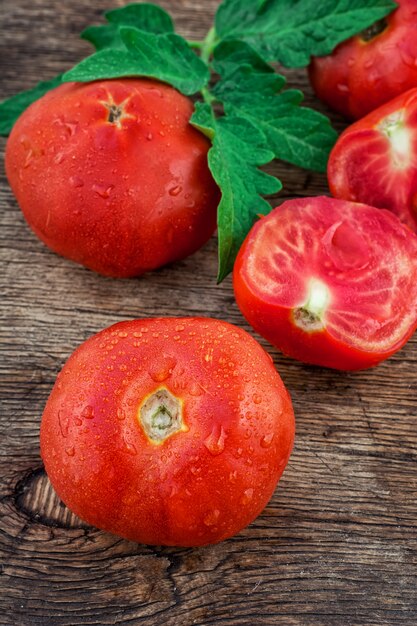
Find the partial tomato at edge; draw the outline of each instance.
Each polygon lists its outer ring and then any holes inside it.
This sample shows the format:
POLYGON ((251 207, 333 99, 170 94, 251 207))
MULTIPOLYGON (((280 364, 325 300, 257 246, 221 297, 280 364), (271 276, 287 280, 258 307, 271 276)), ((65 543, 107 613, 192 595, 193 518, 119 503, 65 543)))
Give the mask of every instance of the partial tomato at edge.
POLYGON ((215 231, 219 191, 208 168, 207 157, 211 142, 188 123, 193 110, 192 102, 170 86, 146 79, 120 79, 83 84, 64 84, 51 91, 29 107, 16 122, 8 141, 6 151, 6 170, 10 184, 27 221, 38 237, 54 251, 102 274, 117 277, 132 277, 183 258, 198 250, 215 231))
POLYGON ((256 223, 247 237, 239 253, 234 270, 234 287, 237 302, 243 314, 256 331, 287 355, 304 362, 344 370, 364 369, 376 365, 401 348, 417 328, 417 237, 392 214, 375 208, 325 197, 289 200, 256 223))
POLYGON ((397 0, 399 8, 382 20, 360 34, 339 45, 331 55, 314 58, 309 69, 310 80, 318 97, 335 110, 352 119, 359 119, 371 111, 413 87, 417 87, 417 3, 413 0, 397 0))
POLYGON ((151 544, 191 546, 218 542, 235 534, 255 519, 269 501, 288 460, 294 441, 294 416, 290 398, 269 356, 257 342, 243 330, 221 321, 202 318, 138 320, 116 324, 89 339, 73 353, 58 377, 44 411, 41 428, 41 452, 49 478, 58 494, 72 511, 91 524, 131 540, 151 544))
POLYGON ((417 232, 417 88, 409 91, 379 108, 346 129, 339 138, 330 155, 328 166, 328 179, 330 191, 334 197, 364 203, 377 207, 391 210, 399 219, 417 232))

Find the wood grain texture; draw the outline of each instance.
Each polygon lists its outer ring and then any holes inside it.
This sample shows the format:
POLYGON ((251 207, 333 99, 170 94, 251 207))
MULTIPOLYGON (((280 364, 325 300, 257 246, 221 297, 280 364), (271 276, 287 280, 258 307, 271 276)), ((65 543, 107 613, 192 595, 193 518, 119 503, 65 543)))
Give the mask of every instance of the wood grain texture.
MULTIPOLYGON (((348 375, 300 365, 269 349, 293 397, 297 420, 297 438, 294 453, 279 487, 264 513, 248 529, 221 545, 196 550, 157 548, 134 544, 91 528, 72 515, 52 492, 39 457, 39 426, 41 413, 57 373, 73 349, 97 330, 123 319, 156 315, 208 315, 234 322, 249 330, 234 302, 230 279, 216 287, 216 243, 214 239, 192 258, 136 280, 113 280, 100 277, 49 252, 27 228, 2 172, 0 181, 1 331, 0 504, 0 626, 158 625, 175 626, 207 625, 350 626, 411 626, 417 623, 416 583, 417 579, 417 431, 416 426, 417 340, 412 340, 401 353, 374 370, 348 375)), ((2 0, 0 10, 1 97, 5 97, 64 70, 88 53, 89 46, 76 35, 110 5, 100 0, 2 0)), ((173 13, 180 32, 193 38, 204 36, 218 3, 214 0, 164 0, 159 3, 173 13)), ((275 163, 272 170, 283 178, 285 189, 279 198, 326 193, 325 177, 275 163)), ((306 90, 308 103, 314 103, 304 72, 287 72, 292 84, 306 90)))

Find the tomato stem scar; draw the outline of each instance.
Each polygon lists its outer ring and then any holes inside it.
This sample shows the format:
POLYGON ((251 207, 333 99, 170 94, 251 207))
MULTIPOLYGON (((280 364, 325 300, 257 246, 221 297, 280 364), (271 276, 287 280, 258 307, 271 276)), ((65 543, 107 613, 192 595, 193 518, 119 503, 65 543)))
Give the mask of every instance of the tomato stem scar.
POLYGON ((183 421, 182 402, 169 391, 165 388, 160 388, 145 398, 139 410, 139 420, 146 435, 151 442, 158 445, 161 444, 172 435, 180 431, 186 431, 188 430, 183 421))
POLYGON ((384 18, 379 20, 369 27, 361 32, 359 36, 364 42, 368 42, 375 38, 381 34, 387 29, 388 25, 388 21, 384 18))
POLYGON ((136 119, 134 115, 126 113, 125 109, 125 105, 129 102, 130 98, 129 97, 119 104, 115 102, 112 95, 108 93, 108 100, 100 100, 100 102, 108 111, 107 122, 115 125, 118 129, 122 129, 122 122, 126 119, 136 119))
POLYGON ((302 306, 294 310, 293 316, 295 324, 304 331, 309 332, 315 332, 323 330, 324 326, 323 319, 324 314, 330 300, 330 293, 326 284, 317 279, 310 280, 310 287, 308 297, 306 303, 302 306))

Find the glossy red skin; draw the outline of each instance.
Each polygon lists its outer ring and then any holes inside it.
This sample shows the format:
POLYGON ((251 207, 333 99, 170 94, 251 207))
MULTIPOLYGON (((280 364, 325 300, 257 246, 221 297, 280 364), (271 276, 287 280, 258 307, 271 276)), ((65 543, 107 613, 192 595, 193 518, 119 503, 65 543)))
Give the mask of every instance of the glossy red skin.
POLYGON ((233 277, 236 300, 243 314, 254 329, 285 354, 303 362, 343 370, 357 370, 375 366, 401 348, 417 328, 417 237, 407 229, 390 212, 323 197, 292 200, 284 203, 254 225, 247 237, 236 260, 233 277), (323 329, 309 332, 294 324, 294 312, 306 302, 307 285, 311 277, 319 279, 328 286, 332 299, 327 311, 323 329), (361 348, 368 329, 388 321, 383 315, 385 304, 400 303, 400 296, 403 308, 398 317, 407 314, 407 322, 400 336, 390 342, 382 349, 361 348), (392 249, 392 259, 407 260, 408 277, 402 277, 400 283, 391 283, 395 261, 387 259, 388 270, 383 266, 384 252, 392 249), (345 324, 359 311, 358 331, 353 323, 350 336, 342 335, 332 325, 332 318, 341 313, 345 324), (348 229, 349 243, 346 233, 341 241, 329 240, 328 233, 339 223, 348 229), (266 289, 275 281, 283 286, 281 293, 271 294, 266 289), (283 246, 283 232, 293 232, 293 240, 283 246), (347 262, 344 270, 337 259, 339 254, 346 255, 347 262), (362 280, 367 281, 363 295, 356 286, 362 280), (374 240, 382 247, 376 252, 372 251, 374 240), (353 223, 349 214, 355 212, 357 223, 353 223), (359 341, 353 341, 352 336, 357 330, 359 341), (360 239, 356 239, 356 233, 360 230, 360 239), (360 260, 363 253, 364 263, 369 262, 366 266, 360 260), (392 276, 384 275, 391 270, 392 276), (363 230, 358 227, 362 222, 363 230))
POLYGON ((237 533, 259 515, 271 497, 290 455, 294 437, 294 417, 290 398, 269 356, 253 338, 244 331, 225 322, 201 318, 139 320, 119 323, 90 338, 74 352, 59 375, 46 406, 41 424, 41 453, 49 478, 60 497, 77 515, 91 524, 131 540, 147 544, 193 546, 219 542, 237 533), (158 446, 148 439, 137 416, 142 399, 162 386, 184 401, 184 418, 188 431, 174 434, 158 446))
POLYGON ((389 209, 404 223, 417 232, 417 88, 409 91, 374 111, 361 120, 348 127, 341 135, 331 153, 328 164, 328 180, 331 194, 338 198, 369 204, 375 207, 389 209), (393 115, 401 115, 410 142, 405 161, 403 157, 399 160, 399 165, 394 164, 396 157, 392 150, 390 141, 380 128, 384 121, 391 119, 393 115))
POLYGON ((208 140, 188 123, 193 110, 192 102, 169 86, 145 79, 122 79, 84 84, 65 84, 53 90, 29 107, 16 122, 7 144, 6 167, 9 182, 28 223, 40 239, 56 252, 102 274, 117 277, 132 277, 184 258, 196 251, 210 238, 216 228, 216 209, 220 195, 207 166, 208 140), (110 122, 108 105, 123 103, 124 115, 119 124, 110 122))
POLYGON ((338 46, 331 55, 313 59, 309 69, 310 80, 318 97, 332 108, 351 119, 359 119, 371 111, 413 87, 417 87, 417 3, 413 0, 396 0, 400 7, 387 17, 388 28, 367 42, 359 36, 352 38, 338 46))

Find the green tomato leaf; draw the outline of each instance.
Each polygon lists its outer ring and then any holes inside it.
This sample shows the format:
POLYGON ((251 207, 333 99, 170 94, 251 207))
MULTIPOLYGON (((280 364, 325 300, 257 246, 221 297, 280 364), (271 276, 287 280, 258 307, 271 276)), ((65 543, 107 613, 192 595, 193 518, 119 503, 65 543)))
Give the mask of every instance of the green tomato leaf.
POLYGON ((124 48, 124 45, 119 34, 119 27, 113 24, 98 26, 91 26, 82 31, 80 37, 90 42, 96 49, 98 51, 108 48, 124 48))
POLYGON ((132 26, 144 31, 156 34, 174 33, 174 25, 171 16, 159 6, 149 3, 131 3, 124 7, 108 11, 105 14, 107 21, 113 24, 119 25, 132 26))
POLYGON ((207 66, 193 51, 185 40, 178 35, 170 33, 163 35, 158 35, 141 31, 135 28, 121 27, 119 32, 125 49, 110 48, 102 50, 85 59, 64 75, 63 79, 66 83, 71 81, 86 82, 102 79, 139 76, 153 78, 169 84, 175 87, 184 94, 189 95, 196 93, 208 83, 210 76, 207 66))
POLYGON ((254 47, 266 60, 279 62, 287 67, 301 67, 309 65, 311 55, 320 56, 330 54, 338 44, 363 30, 392 12, 398 5, 392 0, 267 0, 261 3, 244 0, 224 0, 217 12, 215 21, 217 34, 220 39, 240 39, 254 47))
POLYGON ((193 125, 212 139, 213 144, 208 155, 209 166, 215 180, 221 190, 222 196, 218 209, 219 266, 218 279, 219 283, 232 271, 234 262, 239 249, 248 232, 259 215, 265 215, 271 211, 270 204, 261 196, 277 193, 282 188, 281 181, 260 170, 259 167, 268 163, 274 158, 274 154, 267 148, 264 133, 246 118, 235 116, 220 117, 216 119, 209 105, 204 103, 197 103, 195 112, 191 120, 193 125))
POLYGON ((46 93, 62 83, 62 74, 50 80, 38 83, 35 87, 29 90, 21 92, 7 99, 0 102, 0 135, 5 137, 9 135, 14 124, 22 113, 27 109, 29 105, 36 101, 46 93))
POLYGON ((275 73, 272 67, 261 59, 259 55, 247 44, 238 41, 221 43, 215 50, 213 67, 221 78, 213 91, 215 98, 224 104, 226 114, 246 118, 264 133, 269 147, 277 158, 299 166, 325 173, 330 152, 338 136, 327 117, 311 109, 299 106, 304 98, 302 92, 295 90, 282 90, 286 83, 285 78, 275 73))
POLYGON ((102 26, 92 26, 86 29, 81 33, 81 37, 89 41, 99 50, 110 47, 123 48, 124 46, 119 33, 120 27, 125 26, 134 27, 149 33, 159 34, 174 33, 174 25, 170 15, 161 8, 155 5, 146 3, 141 4, 133 3, 119 9, 109 11, 104 14, 109 24, 102 26))

